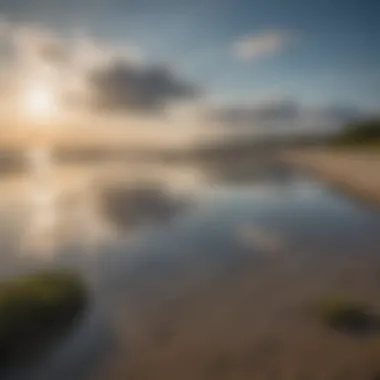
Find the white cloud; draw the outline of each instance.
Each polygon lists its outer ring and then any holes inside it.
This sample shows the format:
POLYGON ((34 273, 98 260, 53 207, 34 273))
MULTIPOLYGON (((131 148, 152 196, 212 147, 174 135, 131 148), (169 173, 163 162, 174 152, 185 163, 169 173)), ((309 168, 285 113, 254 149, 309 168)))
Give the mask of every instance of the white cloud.
POLYGON ((289 32, 280 30, 271 30, 260 33, 260 34, 244 36, 233 43, 233 53, 237 58, 248 61, 255 60, 268 56, 283 50, 290 42, 292 38, 291 34, 289 32))
POLYGON ((63 35, 37 25, 5 22, 0 20, 0 47, 9 53, 0 64, 0 90, 5 89, 0 104, 0 118, 9 112, 1 112, 1 108, 9 109, 9 103, 13 103, 13 108, 17 109, 13 114, 23 115, 25 110, 23 99, 32 86, 44 86, 52 93, 60 111, 60 118, 79 114, 89 117, 104 116, 104 109, 110 113, 122 112, 124 117, 129 117, 135 112, 143 113, 165 109, 172 101, 189 100, 195 96, 195 86, 187 82, 170 68, 164 65, 144 61, 138 49, 127 45, 115 46, 84 35, 63 35), (5 107, 4 98, 8 99, 5 107))

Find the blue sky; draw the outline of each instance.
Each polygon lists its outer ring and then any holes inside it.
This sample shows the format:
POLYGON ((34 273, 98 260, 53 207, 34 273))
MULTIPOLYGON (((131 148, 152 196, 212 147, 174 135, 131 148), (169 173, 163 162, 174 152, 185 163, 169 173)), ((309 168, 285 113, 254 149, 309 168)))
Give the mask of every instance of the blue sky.
POLYGON ((59 26, 64 29, 86 28, 100 38, 137 45, 150 58, 179 66, 196 80, 210 86, 217 92, 247 96, 251 94, 256 96, 260 91, 285 93, 311 103, 318 102, 352 103, 366 107, 377 107, 380 99, 380 2, 376 0, 205 0, 198 1, 172 0, 132 0, 54 1, 18 0, 7 6, 4 0, 0 6, 4 14, 19 20, 37 21, 53 27, 59 26), (269 29, 284 30, 293 33, 295 41, 275 56, 264 57, 257 62, 240 62, 230 55, 230 45, 241 36, 259 33, 269 29))
POLYGON ((322 103, 326 102, 349 103, 366 107, 377 107, 380 99, 380 5, 378 1, 327 0, 317 1, 293 0, 207 1, 188 6, 173 2, 160 6, 125 7, 126 14, 117 17, 114 24, 101 27, 110 38, 122 39, 126 37, 148 52, 153 59, 168 60, 183 66, 196 80, 208 84, 217 92, 239 96, 257 95, 261 92, 283 93, 311 103, 322 103), (230 45, 243 35, 253 35, 269 29, 290 32, 295 40, 277 54, 249 62, 241 62, 231 55, 230 45), (132 18, 131 27, 126 26, 132 18))
POLYGON ((201 87, 211 99, 237 104, 263 100, 273 97, 292 99, 306 106, 315 107, 334 106, 359 108, 367 111, 378 111, 380 102, 380 1, 376 0, 198 0, 189 1, 181 0, 73 0, 61 1, 17 0, 12 2, 1 0, 0 11, 8 20, 20 22, 36 22, 59 33, 70 35, 79 31, 91 34, 94 38, 111 44, 132 46, 139 50, 147 61, 167 64, 180 74, 201 87), (256 41, 269 35, 277 35, 278 45, 245 58, 236 54, 236 46, 243 40, 256 41))

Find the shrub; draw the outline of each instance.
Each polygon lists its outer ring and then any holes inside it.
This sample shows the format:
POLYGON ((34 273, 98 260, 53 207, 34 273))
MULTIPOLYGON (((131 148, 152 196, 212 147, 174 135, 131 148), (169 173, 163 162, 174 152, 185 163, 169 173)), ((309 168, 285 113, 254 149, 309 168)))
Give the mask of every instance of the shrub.
POLYGON ((335 329, 356 332, 362 332, 367 331, 373 328, 375 320, 374 316, 372 315, 368 306, 360 302, 343 297, 328 297, 318 302, 317 307, 317 312, 323 323, 335 329))
POLYGON ((337 143, 358 144, 376 144, 380 142, 380 120, 373 119, 351 124, 346 126, 343 132, 337 139, 337 143))
POLYGON ((84 308, 86 301, 85 287, 78 277, 72 274, 57 272, 49 272, 23 277, 0 284, 0 365, 20 359, 28 359, 36 350, 47 345, 56 336, 68 328, 84 308))

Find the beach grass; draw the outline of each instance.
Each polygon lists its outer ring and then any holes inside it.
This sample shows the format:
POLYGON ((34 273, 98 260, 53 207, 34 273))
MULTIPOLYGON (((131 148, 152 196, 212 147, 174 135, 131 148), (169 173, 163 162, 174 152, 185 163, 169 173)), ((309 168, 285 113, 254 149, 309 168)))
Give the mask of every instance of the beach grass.
POLYGON ((86 292, 84 284, 79 277, 71 273, 57 272, 46 272, 9 280, 0 284, 0 365, 7 364, 32 357, 36 351, 43 351, 42 347, 47 347, 51 341, 69 327, 83 311, 86 303, 86 292))

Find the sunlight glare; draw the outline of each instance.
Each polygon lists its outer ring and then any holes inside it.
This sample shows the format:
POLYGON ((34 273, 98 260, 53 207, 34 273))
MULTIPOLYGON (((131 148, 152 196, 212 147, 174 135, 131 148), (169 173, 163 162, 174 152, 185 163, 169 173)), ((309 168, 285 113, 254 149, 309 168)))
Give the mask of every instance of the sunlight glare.
POLYGON ((29 88, 26 94, 26 106, 28 111, 30 115, 36 118, 43 119, 47 118, 52 116, 55 111, 56 106, 55 104, 53 92, 48 87, 41 84, 35 84, 29 88))

